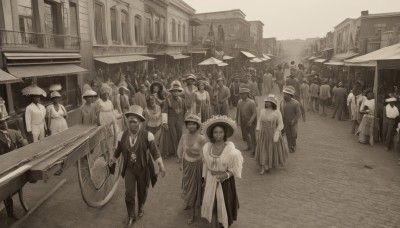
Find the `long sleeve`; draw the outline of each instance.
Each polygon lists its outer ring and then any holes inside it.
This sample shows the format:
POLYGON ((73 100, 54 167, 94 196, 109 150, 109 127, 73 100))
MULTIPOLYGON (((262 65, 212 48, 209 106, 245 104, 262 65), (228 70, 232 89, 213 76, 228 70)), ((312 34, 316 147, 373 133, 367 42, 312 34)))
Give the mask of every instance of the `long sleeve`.
POLYGON ((257 112, 255 102, 253 102, 252 104, 251 102, 252 115, 253 116, 251 116, 249 121, 252 122, 254 121, 257 116, 257 112))
POLYGON ((31 117, 32 119, 31 115, 32 115, 30 106, 27 106, 25 112, 25 116, 26 128, 27 132, 31 132, 32 131, 31 124, 31 117))
POLYGON ((119 113, 122 114, 121 103, 121 95, 119 94, 117 95, 116 104, 116 108, 119 113))
POLYGON ((149 147, 149 151, 153 158, 156 163, 161 162, 162 162, 162 159, 157 146, 155 142, 155 138, 153 134, 150 132, 148 132, 148 139, 149 147))
POLYGON ((277 125, 278 123, 277 129, 278 131, 282 131, 284 127, 282 115, 280 111, 278 110, 277 109, 277 114, 278 118, 277 125))
POLYGON ((228 161, 227 165, 228 171, 229 171, 237 178, 241 178, 242 171, 243 165, 243 157, 240 151, 235 148, 233 148, 232 154, 228 161))
POLYGON ((296 105, 296 120, 300 119, 302 115, 300 107, 300 105, 298 102, 296 105))
POLYGON ((242 106, 240 99, 239 102, 237 104, 236 120, 236 121, 239 126, 241 124, 240 119, 240 110, 241 104, 242 106))
POLYGON ((28 141, 22 136, 21 131, 17 130, 19 131, 15 131, 16 136, 16 140, 17 140, 19 146, 23 146, 28 145, 28 141))
POLYGON ((124 132, 120 132, 118 136, 118 141, 116 149, 114 151, 114 155, 112 155, 116 158, 119 158, 121 154, 122 150, 122 145, 121 141, 123 133, 124 132))
POLYGON ((184 149, 184 145, 186 140, 186 134, 184 134, 181 138, 179 142, 177 152, 178 158, 180 158, 180 160, 183 156, 184 149))

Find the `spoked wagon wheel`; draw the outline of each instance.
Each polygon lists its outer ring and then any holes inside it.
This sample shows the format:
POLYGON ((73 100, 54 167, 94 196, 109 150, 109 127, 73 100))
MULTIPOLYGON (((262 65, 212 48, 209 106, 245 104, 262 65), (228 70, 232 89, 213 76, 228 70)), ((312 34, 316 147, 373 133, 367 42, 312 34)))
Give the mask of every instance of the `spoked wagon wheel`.
POLYGON ((104 136, 94 148, 94 149, 84 156, 78 161, 78 177, 82 196, 86 204, 91 207, 101 207, 110 201, 117 188, 123 163, 120 157, 116 162, 116 166, 114 174, 110 173, 107 162, 114 152, 113 143, 114 138, 112 133, 109 131, 105 131, 104 136))

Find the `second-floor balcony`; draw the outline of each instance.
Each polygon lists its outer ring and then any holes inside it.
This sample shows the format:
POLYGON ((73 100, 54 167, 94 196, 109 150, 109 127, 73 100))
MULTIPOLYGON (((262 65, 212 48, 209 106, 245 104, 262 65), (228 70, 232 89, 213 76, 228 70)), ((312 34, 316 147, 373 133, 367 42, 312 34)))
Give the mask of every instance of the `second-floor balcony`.
POLYGON ((30 32, 26 32, 7 30, 0 30, 0 47, 27 47, 50 48, 55 48, 68 49, 73 50, 80 49, 80 37, 71 36, 67 35, 47 34, 30 32))

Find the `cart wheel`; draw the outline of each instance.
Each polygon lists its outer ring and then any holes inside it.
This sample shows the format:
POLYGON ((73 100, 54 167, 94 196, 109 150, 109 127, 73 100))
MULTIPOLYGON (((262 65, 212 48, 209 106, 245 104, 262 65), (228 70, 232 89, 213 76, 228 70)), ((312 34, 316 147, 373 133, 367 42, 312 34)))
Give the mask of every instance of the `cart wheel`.
POLYGON ((29 208, 25 200, 23 193, 23 188, 21 188, 18 192, 19 198, 21 205, 25 212, 28 212, 29 210, 29 208))
POLYGON ((116 167, 113 175, 109 171, 107 161, 114 151, 113 144, 113 137, 111 132, 107 131, 104 138, 96 145, 92 151, 78 160, 78 175, 81 192, 83 199, 88 206, 93 207, 101 207, 110 201, 117 188, 123 163, 120 157, 116 162, 116 167))

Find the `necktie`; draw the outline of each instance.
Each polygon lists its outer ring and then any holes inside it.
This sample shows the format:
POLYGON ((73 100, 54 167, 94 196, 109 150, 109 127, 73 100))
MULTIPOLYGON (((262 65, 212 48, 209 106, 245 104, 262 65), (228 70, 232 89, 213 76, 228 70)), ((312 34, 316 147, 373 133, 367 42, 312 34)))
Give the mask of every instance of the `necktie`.
POLYGON ((8 146, 10 149, 11 145, 11 138, 9 134, 10 133, 4 133, 5 137, 7 141, 8 146))

